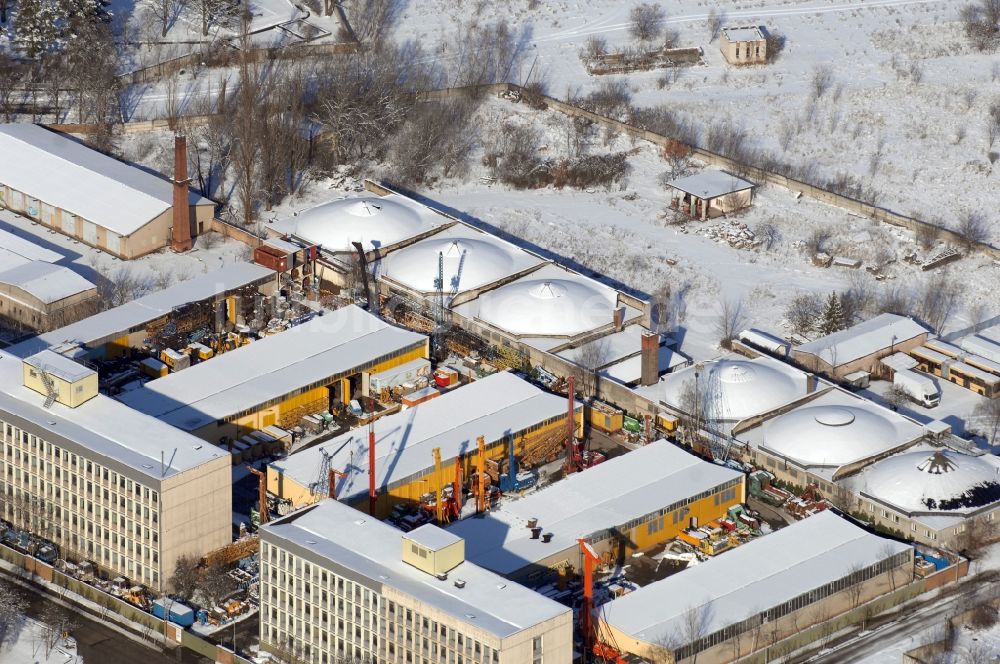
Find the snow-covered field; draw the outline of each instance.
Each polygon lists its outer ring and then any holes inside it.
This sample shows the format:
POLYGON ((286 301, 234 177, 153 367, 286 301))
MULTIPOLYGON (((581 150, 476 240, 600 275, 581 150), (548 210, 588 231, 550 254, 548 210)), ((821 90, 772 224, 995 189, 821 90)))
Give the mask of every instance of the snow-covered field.
MULTIPOLYGON (((714 0, 681 0, 659 4, 667 11, 666 28, 676 33, 678 45, 703 47, 705 65, 678 71, 678 80, 660 88, 661 70, 625 76, 638 106, 666 105, 702 126, 702 144, 708 125, 725 121, 745 130, 750 142, 795 165, 812 165, 819 180, 828 180, 843 172, 881 192, 880 203, 894 210, 951 225, 962 211, 981 209, 989 200, 998 180, 988 154, 999 146, 990 145, 986 129, 987 110, 1000 93, 1000 69, 994 54, 979 54, 970 48, 956 19, 962 3, 943 0, 764 0, 733 2, 714 0), (737 68, 726 64, 708 30, 707 16, 714 9, 724 25, 763 24, 786 39, 782 54, 771 65, 737 68), (833 80, 828 90, 817 98, 812 93, 814 73, 819 66, 828 67, 833 80)), ((552 95, 562 97, 567 90, 590 91, 608 77, 588 76, 577 55, 589 36, 603 36, 611 46, 630 46, 628 12, 634 3, 593 0, 543 2, 529 11, 530 0, 495 3, 454 0, 430 0, 409 4, 397 26, 397 38, 443 43, 438 58, 454 57, 461 23, 504 18, 525 32, 525 57, 511 79, 523 80, 532 67, 543 76, 552 95)))

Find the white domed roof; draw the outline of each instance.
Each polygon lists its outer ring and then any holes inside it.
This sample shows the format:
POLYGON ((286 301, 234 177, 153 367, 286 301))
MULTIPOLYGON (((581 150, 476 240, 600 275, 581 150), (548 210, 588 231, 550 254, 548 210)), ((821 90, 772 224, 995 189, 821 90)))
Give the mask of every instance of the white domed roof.
POLYGON ((367 197, 363 198, 347 198, 325 203, 307 210, 298 217, 294 235, 331 251, 353 251, 352 242, 361 242, 366 250, 390 245, 415 235, 425 230, 426 224, 415 209, 386 197, 367 197))
POLYGON ((841 466, 876 454, 904 442, 895 423, 884 415, 872 409, 852 405, 826 404, 799 408, 765 423, 763 444, 767 448, 783 456, 809 466, 841 466))
MULTIPOLYGON (((721 359, 704 365, 697 380, 701 390, 706 390, 714 383, 719 391, 717 402, 721 411, 710 416, 727 421, 736 421, 768 412, 805 395, 805 377, 798 381, 789 373, 764 362, 738 359, 721 359)), ((691 390, 697 368, 685 369, 684 379, 668 381, 664 400, 678 407, 683 407, 684 393, 691 390)))
MULTIPOLYGON (((439 237, 434 236, 398 251, 390 253, 383 262, 382 271, 384 275, 416 290, 424 292, 437 291, 438 261, 441 256, 443 268, 443 289, 446 293, 468 290, 495 282, 522 269, 517 250, 502 244, 474 238, 439 237)), ((531 255, 520 252, 524 257, 531 255)))
POLYGON ((934 452, 920 451, 894 456, 874 464, 865 474, 864 493, 910 512, 950 512, 974 509, 1000 501, 1000 465, 987 459, 958 453, 950 450, 942 450, 934 452))
POLYGON ((554 336, 573 336, 612 323, 616 299, 614 292, 586 282, 565 278, 532 278, 528 277, 481 295, 477 317, 497 327, 517 335, 554 336))

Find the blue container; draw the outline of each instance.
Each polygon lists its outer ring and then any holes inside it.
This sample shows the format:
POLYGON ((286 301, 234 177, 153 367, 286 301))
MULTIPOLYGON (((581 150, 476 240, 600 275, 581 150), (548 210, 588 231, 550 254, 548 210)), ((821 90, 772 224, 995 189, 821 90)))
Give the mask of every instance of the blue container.
POLYGON ((184 627, 188 627, 194 624, 194 611, 189 607, 181 603, 170 600, 167 598, 159 598, 153 602, 152 609, 153 615, 164 620, 168 620, 184 627))

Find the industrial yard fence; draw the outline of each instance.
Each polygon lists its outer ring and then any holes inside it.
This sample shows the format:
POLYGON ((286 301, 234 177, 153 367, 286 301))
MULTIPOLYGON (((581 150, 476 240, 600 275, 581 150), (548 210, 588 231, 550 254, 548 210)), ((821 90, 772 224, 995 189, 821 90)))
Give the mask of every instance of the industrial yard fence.
POLYGON ((111 614, 115 614, 135 625, 121 625, 149 642, 163 646, 177 643, 175 633, 180 632, 180 645, 214 661, 236 664, 252 664, 250 660, 234 654, 227 648, 218 645, 187 630, 179 630, 178 626, 160 619, 141 609, 80 580, 64 574, 52 566, 0 543, 0 558, 10 563, 23 572, 20 576, 43 594, 57 597, 63 601, 72 603, 99 622, 106 621, 111 614), (38 581, 45 581, 64 590, 59 591, 38 581), (98 608, 88 605, 83 599, 96 604, 98 608), (144 629, 136 629, 136 624, 144 629))

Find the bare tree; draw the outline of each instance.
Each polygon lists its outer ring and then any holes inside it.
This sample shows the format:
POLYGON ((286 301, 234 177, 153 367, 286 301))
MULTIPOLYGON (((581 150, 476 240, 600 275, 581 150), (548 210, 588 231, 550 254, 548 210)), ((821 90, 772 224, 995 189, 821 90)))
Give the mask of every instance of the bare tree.
POLYGON ((692 664, 696 664, 699 651, 697 642, 706 636, 713 619, 713 608, 711 603, 706 603, 700 606, 690 606, 684 613, 681 627, 684 643, 691 646, 692 664))
POLYGON ((906 390, 896 385, 892 385, 883 396, 884 401, 895 411, 897 410, 911 401, 911 396, 906 390))
POLYGON ((19 624, 23 620, 28 604, 20 589, 4 579, 0 579, 0 596, 3 600, 0 604, 0 648, 9 640, 16 637, 19 624))
POLYGON ((962 664, 988 664, 995 661, 994 652, 990 646, 982 641, 974 641, 965 647, 965 651, 962 656, 962 664))
POLYGON ((986 122, 989 148, 992 148, 997 140, 1000 136, 1000 101, 990 104, 986 122))
POLYGON ((715 325, 716 331, 720 338, 720 345, 727 350, 731 348, 731 343, 738 333, 745 328, 747 320, 743 299, 736 299, 724 298, 721 302, 715 325))
POLYGON ((165 38, 171 25, 174 16, 175 0, 158 0, 158 18, 160 22, 161 30, 161 38, 165 38))
POLYGON ((149 275, 136 272, 130 264, 121 264, 112 271, 104 273, 98 284, 98 293, 101 298, 104 308, 117 307, 145 294, 151 290, 153 285, 153 280, 149 275))
POLYGON ((415 186, 442 177, 461 176, 466 172, 470 155, 479 143, 478 127, 472 123, 473 114, 480 103, 474 98, 466 97, 419 105, 410 115, 409 120, 396 136, 391 152, 392 179, 406 186, 415 186))
POLYGON ((983 214, 978 211, 966 211, 960 215, 955 231, 962 238, 965 248, 971 251, 976 244, 984 243, 988 241, 990 232, 990 227, 989 223, 983 214))
POLYGON ((5 52, 0 52, 0 111, 3 115, 6 122, 12 122, 14 118, 14 113, 16 106, 16 96, 23 73, 22 68, 5 52))
POLYGON ((598 371, 609 362, 610 349, 607 340, 602 338, 584 345, 580 350, 576 358, 576 364, 580 368, 581 390, 584 395, 588 397, 597 396, 599 381, 598 371))
POLYGON ((938 238, 938 230, 933 224, 925 223, 919 223, 914 231, 916 243, 925 251, 931 249, 938 238))
POLYGON ((200 574, 198 560, 188 556, 179 556, 176 561, 174 570, 169 581, 171 587, 180 595, 188 599, 192 597, 199 586, 200 574))
POLYGON ((402 5, 398 0, 352 0, 350 15, 353 28, 358 39, 363 42, 377 42, 384 38, 397 18, 402 5))
POLYGON ((260 115, 257 104, 261 99, 260 71, 256 60, 253 55, 250 31, 251 15, 246 10, 241 17, 239 41, 240 52, 238 65, 240 85, 236 96, 232 113, 233 125, 232 160, 242 223, 249 227, 256 217, 256 210, 261 198, 260 163, 261 152, 260 137, 260 115))
POLYGON ((234 0, 187 0, 187 8, 194 12, 201 26, 201 33, 203 37, 207 37, 211 27, 227 28, 232 26, 238 21, 239 13, 239 3, 234 0))
POLYGON ((996 446, 1000 437, 1000 400, 996 399, 991 399, 982 402, 977 405, 974 411, 974 415, 978 430, 986 437, 991 446, 996 446))
POLYGON ((715 7, 712 7, 709 12, 706 22, 709 34, 709 42, 715 41, 719 36, 724 17, 724 14, 720 14, 715 7))
POLYGON ((822 315, 823 305, 819 297, 814 293, 803 293, 796 296, 789 304, 785 312, 785 317, 788 322, 793 333, 799 336, 805 336, 815 329, 822 315))
POLYGON ((65 636, 78 627, 78 623, 72 613, 57 604, 47 604, 42 613, 39 620, 42 624, 42 639, 46 658, 50 655, 52 651, 61 641, 65 636))
POLYGON ((606 40, 603 36, 597 35, 591 35, 586 40, 584 46, 580 52, 580 58, 585 62, 594 60, 608 54, 608 45, 606 40))
POLYGON ((863 564, 855 563, 849 567, 847 576, 849 585, 845 589, 851 604, 852 608, 856 608, 860 606, 864 591, 864 584, 860 578, 854 578, 859 577, 864 568, 863 564))
POLYGON ((228 574, 228 570, 225 565, 219 564, 214 564, 206 568, 202 569, 198 587, 205 596, 213 605, 217 605, 236 589, 235 582, 228 574))
POLYGON ((945 325, 955 311, 961 291, 959 285, 943 272, 939 272, 926 281, 918 295, 918 301, 917 306, 920 317, 933 328, 936 333, 941 333, 945 325))
POLYGON ((644 3, 633 6, 630 12, 630 19, 629 32, 633 38, 641 42, 653 42, 663 34, 663 22, 666 16, 664 11, 660 5, 651 3, 644 3))
POLYGON ((828 65, 820 65, 814 68, 811 83, 811 93, 814 100, 822 98, 832 85, 834 81, 832 68, 828 65))
POLYGON ((769 219, 761 222, 754 228, 754 233, 757 238, 761 240, 761 246, 766 251, 770 251, 781 238, 781 233, 774 221, 769 219))
POLYGON ((993 50, 1000 40, 1000 0, 978 0, 980 2, 963 6, 959 14, 967 37, 976 49, 983 51, 993 50))

